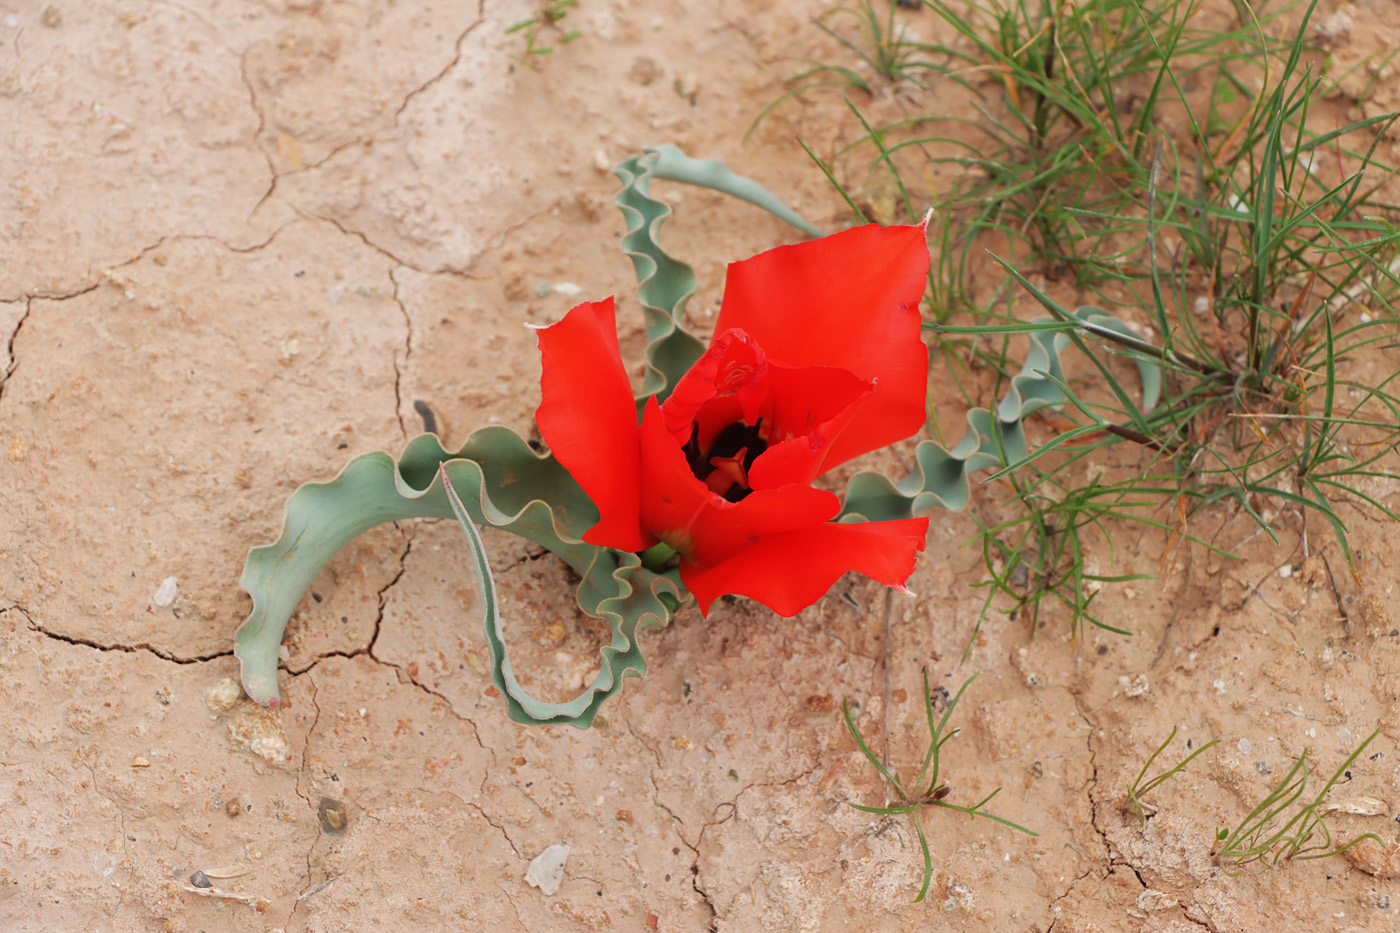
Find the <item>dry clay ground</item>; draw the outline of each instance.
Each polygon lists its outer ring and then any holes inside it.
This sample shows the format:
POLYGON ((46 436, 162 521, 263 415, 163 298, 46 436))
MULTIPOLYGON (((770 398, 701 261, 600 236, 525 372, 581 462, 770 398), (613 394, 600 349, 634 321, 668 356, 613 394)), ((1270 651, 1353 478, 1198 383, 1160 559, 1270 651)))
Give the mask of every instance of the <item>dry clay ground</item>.
MULTIPOLYGON (((730 161, 833 230, 842 205, 792 142, 794 125, 826 155, 851 134, 834 98, 790 105, 743 147, 740 132, 803 56, 841 54, 808 24, 811 3, 584 0, 568 19, 584 33, 537 72, 510 65, 529 4, 143 0, 45 5, 0 0, 0 348, 8 347, 0 406, 0 925, 4 931, 489 930, 974 930, 999 931, 1394 930, 1400 926, 1395 823, 1400 769, 1394 527, 1350 506, 1360 583, 1314 521, 1307 563, 1297 514, 1277 515, 1278 545, 1225 507, 1196 517, 1193 529, 1248 558, 1240 564, 1192 551, 1164 579, 1104 590, 1101 615, 1136 634, 1074 638, 1063 615, 1037 630, 993 616, 964 665, 985 574, 965 515, 938 514, 908 601, 853 578, 794 621, 739 600, 644 636, 652 672, 610 705, 594 730, 523 728, 509 721, 484 672, 476 599, 458 528, 439 522, 380 528, 346 549, 319 578, 289 630, 278 712, 230 695, 232 633, 249 605, 237 582, 246 550, 276 537, 287 495, 367 449, 398 448, 422 427, 414 402, 433 405, 452 444, 489 420, 529 431, 538 380, 530 323, 556 321, 576 299, 538 283, 576 283, 584 296, 620 295, 625 352, 638 359, 641 329, 606 166, 654 140, 730 161), (1381 797, 1380 816, 1335 818, 1342 834, 1376 830, 1391 846, 1227 878, 1208 857, 1214 828, 1238 821, 1305 747, 1327 773, 1376 725, 1383 732, 1333 797, 1381 797), (1034 839, 945 812, 925 816, 935 872, 928 900, 912 905, 921 865, 910 823, 854 812, 845 801, 881 803, 883 791, 839 723, 842 697, 859 703, 861 726, 905 765, 922 753, 919 670, 950 689, 978 670, 945 762, 955 801, 968 803, 1002 783, 997 811, 1040 832, 1034 839), (1173 725, 1188 739, 1223 743, 1159 791, 1146 828, 1120 815, 1124 785, 1173 725), (562 886, 550 897, 523 881, 528 860, 555 842, 572 846, 562 886)), ((575 611, 563 565, 502 533, 488 536, 520 665, 539 694, 561 699, 589 675, 601 632, 575 611)), ((701 331, 716 307, 724 263, 796 237, 740 202, 672 187, 668 247, 695 263, 703 284, 690 315, 701 331)), ((1133 531, 1093 559, 1103 572, 1157 572, 1164 537, 1133 531)), ((1368 27, 1356 42, 1395 43, 1398 23, 1385 0, 1352 11, 1368 27)), ((944 425, 961 417, 943 374, 935 375, 944 425)), ((919 106, 965 106, 937 87, 919 106)), ((900 471, 907 447, 868 465, 900 471)), ((907 100, 888 90, 877 104, 897 112, 907 100)))

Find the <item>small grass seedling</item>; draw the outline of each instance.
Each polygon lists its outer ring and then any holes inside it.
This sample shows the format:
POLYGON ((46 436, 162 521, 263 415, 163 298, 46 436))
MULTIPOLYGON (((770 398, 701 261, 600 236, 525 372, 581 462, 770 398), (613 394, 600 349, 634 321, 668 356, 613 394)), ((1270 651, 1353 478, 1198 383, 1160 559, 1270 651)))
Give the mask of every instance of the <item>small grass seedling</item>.
POLYGON ((933 47, 911 39, 895 19, 896 3, 887 3, 887 14, 882 19, 871 0, 860 0, 856 7, 837 7, 822 14, 813 20, 818 27, 865 62, 878 74, 889 81, 908 80, 919 86, 924 87, 913 75, 916 69, 943 70, 930 63, 916 58, 917 53, 932 51, 933 47), (822 21, 827 17, 835 18, 844 14, 859 21, 864 38, 856 41, 847 38, 822 21))
MULTIPOLYGON (((972 806, 961 806, 945 800, 951 789, 947 782, 940 783, 940 754, 942 746, 959 733, 958 729, 945 732, 948 723, 965 690, 976 678, 976 673, 965 681, 954 696, 948 700, 942 717, 935 722, 935 711, 926 668, 923 672, 923 700, 931 739, 920 772, 911 785, 915 793, 908 793, 894 771, 886 767, 871 750, 854 723, 848 700, 843 700, 843 714, 847 728, 862 753, 880 773, 897 797, 888 806, 878 807, 849 803, 854 809, 884 815, 915 814, 923 807, 937 807, 991 820, 1031 836, 1038 834, 1009 820, 986 811, 985 806, 1001 791, 1000 786, 972 806)), ((927 839, 916 814, 913 820, 924 864, 923 881, 915 902, 921 902, 926 897, 932 876, 932 859, 927 839)))
POLYGON ((1334 849, 1331 832, 1319 811, 1325 796, 1381 731, 1377 727, 1348 757, 1311 801, 1301 807, 1281 826, 1276 824, 1305 793, 1308 778, 1307 751, 1300 754, 1291 769, 1263 800, 1232 830, 1223 828, 1217 831, 1211 854, 1227 875, 1236 876, 1250 863, 1261 862, 1267 867, 1277 866, 1280 861, 1298 859, 1317 859, 1344 852, 1368 838, 1385 845, 1375 833, 1366 833, 1334 849))
MULTIPOLYGON (((928 55, 933 54, 966 66, 976 64, 972 58, 955 54, 944 48, 917 41, 895 18, 896 3, 888 3, 888 13, 882 18, 871 0, 862 0, 854 7, 837 7, 826 11, 811 20, 817 27, 852 53, 879 77, 889 82, 905 81, 925 91, 928 87, 916 75, 921 71, 931 74, 949 74, 948 64, 928 60, 928 55), (826 22, 844 16, 858 21, 858 30, 853 37, 848 37, 826 22)), ((856 89, 868 96, 875 95, 870 83, 856 68, 833 63, 800 59, 810 67, 786 79, 789 89, 762 109, 743 136, 745 142, 768 115, 786 101, 805 92, 823 88, 856 89)))
POLYGON ((523 32, 525 44, 524 57, 512 55, 511 60, 538 72, 538 59, 555 51, 552 46, 542 45, 540 35, 542 28, 552 28, 560 33, 558 39, 560 45, 565 45, 582 36, 581 30, 562 31, 557 24, 566 17, 569 9, 577 0, 550 0, 543 5, 539 14, 511 25, 505 31, 507 35, 523 32))
POLYGON ((1156 760, 1173 740, 1178 730, 1174 727, 1168 737, 1148 758, 1134 781, 1127 789, 1124 803, 1122 808, 1125 818, 1129 815, 1135 815, 1140 825, 1145 825, 1149 812, 1155 812, 1156 807, 1144 802, 1144 797, 1171 777, 1180 772, 1194 759, 1219 742, 1219 740, 1213 740, 1201 746, 1171 768, 1158 774, 1149 780, 1144 781, 1148 771, 1156 760))

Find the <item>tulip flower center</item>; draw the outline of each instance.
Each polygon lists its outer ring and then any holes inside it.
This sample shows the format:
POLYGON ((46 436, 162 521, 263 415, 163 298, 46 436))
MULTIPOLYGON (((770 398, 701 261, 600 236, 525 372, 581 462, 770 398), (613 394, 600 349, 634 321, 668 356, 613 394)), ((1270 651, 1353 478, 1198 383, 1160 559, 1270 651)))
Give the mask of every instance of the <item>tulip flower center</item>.
POLYGON ((699 441, 699 426, 693 425, 690 439, 683 448, 689 466, 696 477, 704 482, 709 490, 731 502, 739 502, 752 491, 748 479, 748 472, 754 461, 768 446, 762 434, 762 418, 751 426, 743 421, 734 422, 719 432, 707 450, 702 450, 699 441))

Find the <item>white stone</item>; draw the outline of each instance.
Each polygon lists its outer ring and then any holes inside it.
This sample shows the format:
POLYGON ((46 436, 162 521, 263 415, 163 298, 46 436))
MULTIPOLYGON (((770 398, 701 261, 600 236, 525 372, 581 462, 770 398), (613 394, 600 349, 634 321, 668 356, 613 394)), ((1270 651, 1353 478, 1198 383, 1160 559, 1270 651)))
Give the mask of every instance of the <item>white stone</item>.
POLYGON ((178 586, 176 578, 172 576, 164 579, 151 597, 154 604, 159 607, 169 607, 175 600, 178 590, 178 586))
POLYGON ((550 846, 532 860, 525 875, 525 882, 540 889, 547 896, 555 895, 562 882, 565 864, 571 848, 563 843, 550 846))

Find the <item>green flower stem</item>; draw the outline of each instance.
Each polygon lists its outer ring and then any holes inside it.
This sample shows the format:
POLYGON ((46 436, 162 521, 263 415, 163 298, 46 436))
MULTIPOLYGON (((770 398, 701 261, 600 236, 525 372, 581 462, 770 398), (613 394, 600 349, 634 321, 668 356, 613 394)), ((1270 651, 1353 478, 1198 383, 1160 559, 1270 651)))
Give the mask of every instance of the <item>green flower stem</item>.
POLYGON ((643 566, 652 571, 659 572, 664 570, 668 561, 677 554, 676 550, 664 542, 660 542, 647 550, 640 553, 640 557, 643 566))

